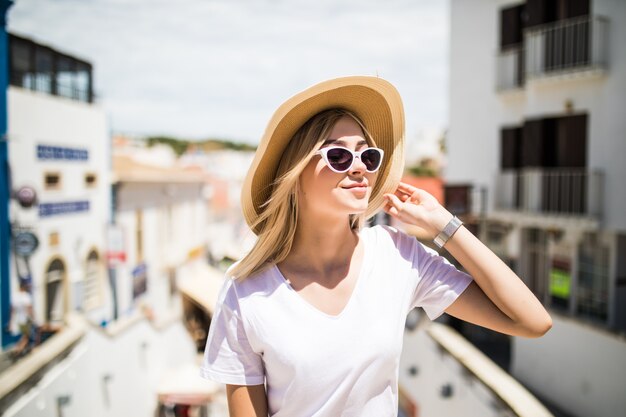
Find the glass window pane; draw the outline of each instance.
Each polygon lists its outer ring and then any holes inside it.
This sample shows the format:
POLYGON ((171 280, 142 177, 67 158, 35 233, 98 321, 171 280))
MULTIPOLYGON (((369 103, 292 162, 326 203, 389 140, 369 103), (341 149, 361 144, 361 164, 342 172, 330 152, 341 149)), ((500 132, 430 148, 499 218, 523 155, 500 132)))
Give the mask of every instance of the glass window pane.
POLYGON ((33 82, 33 75, 31 71, 31 66, 30 57, 31 49, 30 44, 14 38, 10 38, 11 58, 10 79, 11 77, 10 84, 21 87, 30 88, 33 82))
POLYGON ((74 86, 75 80, 74 65, 74 61, 67 57, 63 56, 57 56, 57 71, 56 76, 57 90, 57 94, 64 97, 74 98, 74 86))
POLYGON ((75 82, 76 98, 81 101, 89 102, 90 80, 90 70, 89 66, 79 62, 76 63, 75 82))
POLYGON ((49 50, 37 47, 35 50, 35 67, 34 90, 52 94, 52 82, 53 56, 51 51, 49 50))
POLYGON ((580 316, 606 322, 608 315, 608 272, 609 252, 608 248, 599 244, 594 234, 586 234, 582 243, 579 248, 578 303, 577 312, 580 316))

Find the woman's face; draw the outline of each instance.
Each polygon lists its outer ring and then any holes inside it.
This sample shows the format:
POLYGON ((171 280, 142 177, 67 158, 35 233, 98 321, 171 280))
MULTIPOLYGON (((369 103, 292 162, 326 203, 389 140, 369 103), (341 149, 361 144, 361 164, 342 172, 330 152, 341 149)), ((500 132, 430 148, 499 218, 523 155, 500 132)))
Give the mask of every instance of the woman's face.
MULTIPOLYGON (((304 213, 312 211, 318 214, 335 217, 365 212, 378 173, 369 173, 359 158, 355 158, 352 166, 346 173, 336 173, 327 166, 321 155, 315 155, 304 169, 300 177, 300 195, 299 201, 304 213)), ((347 115, 338 120, 332 130, 328 140, 321 147, 341 146, 354 151, 359 151, 369 147, 359 124, 347 115)))

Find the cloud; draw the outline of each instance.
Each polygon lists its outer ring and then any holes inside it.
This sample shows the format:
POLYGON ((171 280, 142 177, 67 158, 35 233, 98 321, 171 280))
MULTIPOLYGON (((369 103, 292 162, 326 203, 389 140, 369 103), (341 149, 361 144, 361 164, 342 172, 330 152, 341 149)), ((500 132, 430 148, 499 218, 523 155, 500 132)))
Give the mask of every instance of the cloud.
POLYGON ((447 119, 447 52, 448 32, 447 3, 438 1, 389 0, 385 2, 365 0, 270 1, 266 0, 99 0, 19 0, 9 11, 9 29, 92 62, 94 66, 97 97, 109 115, 113 130, 143 133, 163 133, 196 138, 217 136, 256 142, 274 109, 289 96, 325 78, 353 74, 379 75, 395 84, 404 99, 407 118, 407 137, 412 137, 421 126, 444 126, 447 119))

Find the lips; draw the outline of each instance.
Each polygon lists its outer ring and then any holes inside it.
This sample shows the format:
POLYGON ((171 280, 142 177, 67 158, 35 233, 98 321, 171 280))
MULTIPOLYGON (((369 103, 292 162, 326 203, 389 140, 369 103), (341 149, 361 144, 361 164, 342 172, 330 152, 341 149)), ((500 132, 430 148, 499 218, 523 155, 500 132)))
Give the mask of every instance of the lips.
POLYGON ((367 188, 367 184, 361 183, 354 183, 356 184, 351 184, 347 186, 343 186, 342 188, 347 189, 361 188, 365 189, 367 188))

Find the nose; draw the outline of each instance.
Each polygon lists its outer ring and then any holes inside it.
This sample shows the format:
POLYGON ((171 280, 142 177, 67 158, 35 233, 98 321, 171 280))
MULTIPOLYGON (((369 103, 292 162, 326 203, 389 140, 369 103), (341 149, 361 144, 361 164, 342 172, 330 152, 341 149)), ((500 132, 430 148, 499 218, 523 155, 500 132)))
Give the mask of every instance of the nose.
POLYGON ((365 164, 362 162, 360 157, 355 157, 352 166, 349 171, 351 175, 361 174, 365 174, 363 173, 367 172, 365 164))

